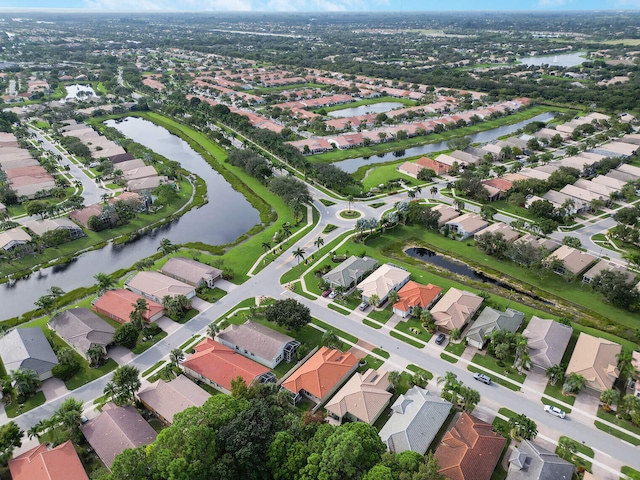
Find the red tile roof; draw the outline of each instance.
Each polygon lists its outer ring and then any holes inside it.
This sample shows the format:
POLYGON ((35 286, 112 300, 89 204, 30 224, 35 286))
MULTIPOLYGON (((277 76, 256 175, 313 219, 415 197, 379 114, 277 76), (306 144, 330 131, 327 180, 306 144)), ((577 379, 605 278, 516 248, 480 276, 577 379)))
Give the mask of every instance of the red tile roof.
POLYGON ((431 284, 424 286, 414 281, 410 281, 398 291, 399 300, 392 307, 407 312, 412 307, 428 308, 433 302, 442 293, 442 288, 431 284))
POLYGON ((248 386, 259 376, 270 371, 269 369, 243 356, 232 349, 213 340, 207 338, 195 347, 195 353, 191 355, 183 362, 183 366, 209 379, 215 383, 231 391, 231 381, 240 375, 246 382, 248 386))
POLYGON ((434 455, 440 466, 439 472, 451 480, 489 480, 496 466, 506 442, 505 438, 493 431, 492 425, 484 422, 475 417, 463 412, 455 426, 445 434, 434 455))
MULTIPOLYGON (((134 309, 133 304, 142 297, 126 289, 107 290, 95 303, 92 307, 93 310, 104 315, 108 316, 121 323, 130 321, 130 314, 134 309)), ((163 306, 160 304, 146 298, 149 309, 143 316, 147 322, 158 313, 163 310, 163 306)))
POLYGON ((321 400, 338 383, 348 374, 352 367, 358 363, 358 359, 352 354, 348 352, 344 353, 338 350, 330 349, 326 347, 322 347, 297 370, 281 385, 293 393, 298 393, 303 389, 321 400))
POLYGON ((46 444, 41 444, 11 460, 8 463, 12 479, 15 480, 89 480, 71 441, 68 441, 48 451, 46 444))

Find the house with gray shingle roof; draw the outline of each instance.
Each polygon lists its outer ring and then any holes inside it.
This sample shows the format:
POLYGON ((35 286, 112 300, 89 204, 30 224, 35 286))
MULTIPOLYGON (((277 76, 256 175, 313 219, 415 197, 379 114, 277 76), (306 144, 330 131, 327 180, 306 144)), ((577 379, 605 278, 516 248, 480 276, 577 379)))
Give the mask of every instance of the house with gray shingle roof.
POLYGON ((83 356, 88 359, 88 350, 95 345, 100 346, 106 354, 106 347, 113 342, 115 332, 115 328, 90 310, 86 308, 75 308, 60 312, 49 320, 48 326, 59 334, 62 339, 70 345, 83 356))
POLYGON ((36 372, 40 380, 46 380, 52 376, 52 368, 58 364, 58 360, 43 332, 40 328, 16 328, 0 338, 0 354, 7 373, 14 371, 31 369, 36 372))
POLYGON ((362 257, 352 256, 326 274, 322 278, 329 283, 331 287, 335 287, 340 286, 348 289, 356 284, 369 273, 373 271, 378 265, 378 261, 368 257, 362 257))
POLYGON ((572 333, 572 328, 550 319, 543 319, 533 315, 522 335, 527 339, 531 364, 534 366, 545 370, 551 366, 561 364, 564 353, 569 343, 572 333))
POLYGON ((424 454, 444 424, 452 408, 452 404, 444 399, 432 395, 426 390, 414 385, 405 395, 400 395, 392 407, 392 415, 378 434, 391 452, 398 453, 409 450, 424 454))
POLYGON ((240 325, 231 324, 224 330, 216 335, 216 341, 234 350, 242 355, 270 368, 274 368, 283 360, 290 362, 294 357, 295 352, 300 343, 291 337, 266 326, 250 320, 240 325))
POLYGON ((509 308, 503 313, 490 307, 485 307, 468 331, 466 337, 467 343, 481 350, 494 331, 507 331, 514 333, 518 330, 524 319, 524 313, 513 309, 509 308))
POLYGON ((515 446, 509 459, 509 467, 506 480, 571 480, 574 472, 574 465, 562 459, 556 454, 549 451, 528 440, 523 440, 518 448, 515 446))

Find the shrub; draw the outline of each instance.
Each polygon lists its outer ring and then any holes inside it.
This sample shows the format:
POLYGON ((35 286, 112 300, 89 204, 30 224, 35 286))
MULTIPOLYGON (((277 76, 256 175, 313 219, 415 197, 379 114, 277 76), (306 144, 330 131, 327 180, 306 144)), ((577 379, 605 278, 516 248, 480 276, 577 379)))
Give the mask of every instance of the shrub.
POLYGON ((80 368, 79 364, 59 364, 53 367, 52 372, 53 376, 64 381, 70 380, 73 376, 79 372, 80 368))

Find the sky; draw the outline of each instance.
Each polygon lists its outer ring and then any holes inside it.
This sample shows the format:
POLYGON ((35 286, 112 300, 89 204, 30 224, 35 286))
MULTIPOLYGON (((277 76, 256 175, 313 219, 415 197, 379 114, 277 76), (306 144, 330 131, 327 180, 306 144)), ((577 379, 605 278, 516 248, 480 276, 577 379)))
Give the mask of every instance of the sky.
POLYGON ((54 9, 61 8, 91 11, 256 11, 274 12, 279 11, 299 11, 303 12, 342 11, 436 11, 445 9, 449 11, 500 11, 529 10, 538 11, 585 10, 640 9, 640 0, 454 0, 444 2, 433 0, 0 0, 0 10, 7 8, 39 8, 54 9))

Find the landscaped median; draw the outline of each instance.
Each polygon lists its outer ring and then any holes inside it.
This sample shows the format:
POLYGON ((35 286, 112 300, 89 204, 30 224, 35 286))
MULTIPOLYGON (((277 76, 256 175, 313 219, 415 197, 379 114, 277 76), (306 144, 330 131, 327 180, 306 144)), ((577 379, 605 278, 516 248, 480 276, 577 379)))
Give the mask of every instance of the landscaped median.
POLYGON ((614 411, 606 412, 599 406, 597 413, 597 417, 608 422, 618 426, 621 430, 612 427, 602 422, 596 421, 594 422, 596 427, 600 430, 609 433, 618 438, 636 446, 640 445, 640 439, 636 435, 640 435, 640 428, 629 421, 617 417, 614 411), (634 434, 634 435, 625 433, 624 430, 634 434))

